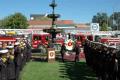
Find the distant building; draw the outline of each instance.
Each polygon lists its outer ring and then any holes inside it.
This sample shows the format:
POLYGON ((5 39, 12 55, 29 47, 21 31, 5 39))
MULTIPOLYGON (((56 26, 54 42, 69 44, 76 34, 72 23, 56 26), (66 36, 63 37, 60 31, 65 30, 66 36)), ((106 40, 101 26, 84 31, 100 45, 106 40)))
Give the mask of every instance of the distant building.
MULTIPOLYGON (((31 14, 30 16, 30 20, 28 21, 29 27, 29 29, 43 29, 50 28, 52 24, 52 20, 46 16, 48 15, 46 14, 31 14)), ((57 28, 61 28, 67 30, 68 29, 72 30, 72 29, 76 30, 74 29, 77 28, 77 30, 82 31, 90 31, 90 25, 88 24, 75 24, 73 20, 57 20, 56 23, 57 28)))
MULTIPOLYGON (((30 20, 29 22, 28 20, 29 28, 30 29, 41 29, 50 28, 52 24, 52 21, 50 20, 30 20)), ((57 21, 56 22, 56 26, 59 28, 75 28, 74 23, 72 20, 59 20, 57 21)))
POLYGON ((30 20, 51 20, 51 19, 47 17, 47 13, 45 14, 31 14, 30 16, 30 20))
POLYGON ((76 24, 76 28, 78 28, 80 30, 86 31, 90 31, 91 27, 90 28, 90 24, 86 24, 80 23, 81 24, 76 24))
POLYGON ((91 28, 90 29, 90 24, 85 24, 81 23, 83 24, 75 24, 76 27, 72 29, 70 28, 64 29, 65 33, 73 33, 74 34, 82 32, 89 32, 91 28))
MULTIPOLYGON (((52 20, 46 16, 48 15, 46 14, 31 14, 30 16, 30 20, 28 21, 29 27, 29 29, 41 29, 50 28, 52 24, 52 20)), ((56 27, 59 28, 75 28, 74 23, 72 20, 57 20, 56 23, 56 27)))

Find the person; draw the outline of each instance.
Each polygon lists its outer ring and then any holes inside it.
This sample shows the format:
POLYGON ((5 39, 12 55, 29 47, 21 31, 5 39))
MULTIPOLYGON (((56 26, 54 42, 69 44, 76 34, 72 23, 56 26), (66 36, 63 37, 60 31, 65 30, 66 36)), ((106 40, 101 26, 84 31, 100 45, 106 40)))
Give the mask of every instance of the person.
POLYGON ((7 42, 3 42, 2 49, 7 49, 7 42))
POLYGON ((79 57, 80 59, 79 55, 81 51, 82 43, 82 38, 79 36, 78 36, 76 41, 75 44, 75 51, 76 53, 75 58, 75 62, 79 61, 79 57))
POLYGON ((2 50, 2 42, 0 42, 0 50, 2 50))
POLYGON ((21 71, 26 63, 27 55, 26 56, 27 50, 27 49, 26 45, 24 41, 22 41, 21 46, 22 44, 21 48, 22 58, 22 64, 21 71))
POLYGON ((27 40, 26 44, 27 50, 27 62, 30 61, 31 55, 31 46, 28 40, 27 40))
POLYGON ((14 53, 15 57, 14 60, 15 64, 15 68, 16 80, 20 79, 19 78, 20 70, 21 69, 22 61, 21 50, 19 46, 21 44, 18 42, 16 42, 14 46, 14 53))
POLYGON ((62 62, 64 62, 64 58, 65 50, 65 43, 63 43, 61 47, 61 50, 60 50, 62 62))
POLYGON ((86 39, 84 43, 83 42, 84 51, 86 62, 87 65, 90 66, 90 58, 89 60, 90 56, 88 53, 89 51, 90 53, 89 43, 90 42, 86 39))
POLYGON ((118 61, 118 70, 117 75, 117 79, 120 80, 120 48, 117 53, 116 57, 118 61))
POLYGON ((79 55, 81 50, 80 49, 79 43, 78 45, 76 42, 75 49, 75 54, 76 52, 75 57, 75 62, 79 61, 79 55))
POLYGON ((15 70, 14 56, 14 51, 13 53, 14 46, 10 44, 7 46, 7 47, 9 51, 8 54, 7 68, 8 80, 15 80, 16 79, 15 70))
POLYGON ((53 45, 54 39, 52 42, 52 39, 49 39, 48 44, 48 48, 53 48, 55 46, 53 45))
POLYGON ((0 50, 0 80, 8 80, 7 71, 7 54, 8 50, 6 49, 2 50, 0 50))
POLYGON ((116 48, 114 46, 110 46, 108 47, 109 49, 109 55, 108 59, 109 63, 108 65, 109 65, 108 69, 108 73, 109 77, 108 75, 109 78, 107 79, 112 80, 116 80, 116 75, 115 64, 116 52, 116 48))

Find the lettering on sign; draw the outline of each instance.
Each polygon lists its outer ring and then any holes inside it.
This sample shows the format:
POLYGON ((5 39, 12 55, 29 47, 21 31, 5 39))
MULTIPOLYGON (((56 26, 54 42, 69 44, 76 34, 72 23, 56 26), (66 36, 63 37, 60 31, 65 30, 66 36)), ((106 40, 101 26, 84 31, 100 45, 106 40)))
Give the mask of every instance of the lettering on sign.
POLYGON ((99 31, 99 23, 91 23, 91 31, 99 31))
POLYGON ((55 51, 49 51, 49 59, 54 59, 55 57, 55 51))

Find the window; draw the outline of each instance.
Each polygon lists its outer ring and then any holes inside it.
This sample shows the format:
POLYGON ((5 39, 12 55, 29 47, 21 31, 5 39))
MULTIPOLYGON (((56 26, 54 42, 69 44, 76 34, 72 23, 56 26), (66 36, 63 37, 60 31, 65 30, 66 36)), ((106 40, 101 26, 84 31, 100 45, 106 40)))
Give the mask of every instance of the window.
POLYGON ((40 37, 38 36, 34 36, 34 40, 40 40, 40 37))
POLYGON ((49 36, 46 36, 46 40, 48 41, 49 40, 49 36))

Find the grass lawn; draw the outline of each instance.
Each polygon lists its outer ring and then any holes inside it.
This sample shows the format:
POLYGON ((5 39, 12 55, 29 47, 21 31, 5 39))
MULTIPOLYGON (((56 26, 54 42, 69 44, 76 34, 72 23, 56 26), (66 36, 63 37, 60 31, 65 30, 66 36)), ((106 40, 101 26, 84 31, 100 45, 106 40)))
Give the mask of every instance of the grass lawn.
POLYGON ((41 62, 38 61, 32 61, 28 63, 26 64, 28 65, 26 65, 21 73, 21 80, 96 80, 95 75, 86 65, 85 62, 80 62, 76 63, 72 62, 66 62, 64 63, 55 61, 57 62, 53 63, 41 62))

